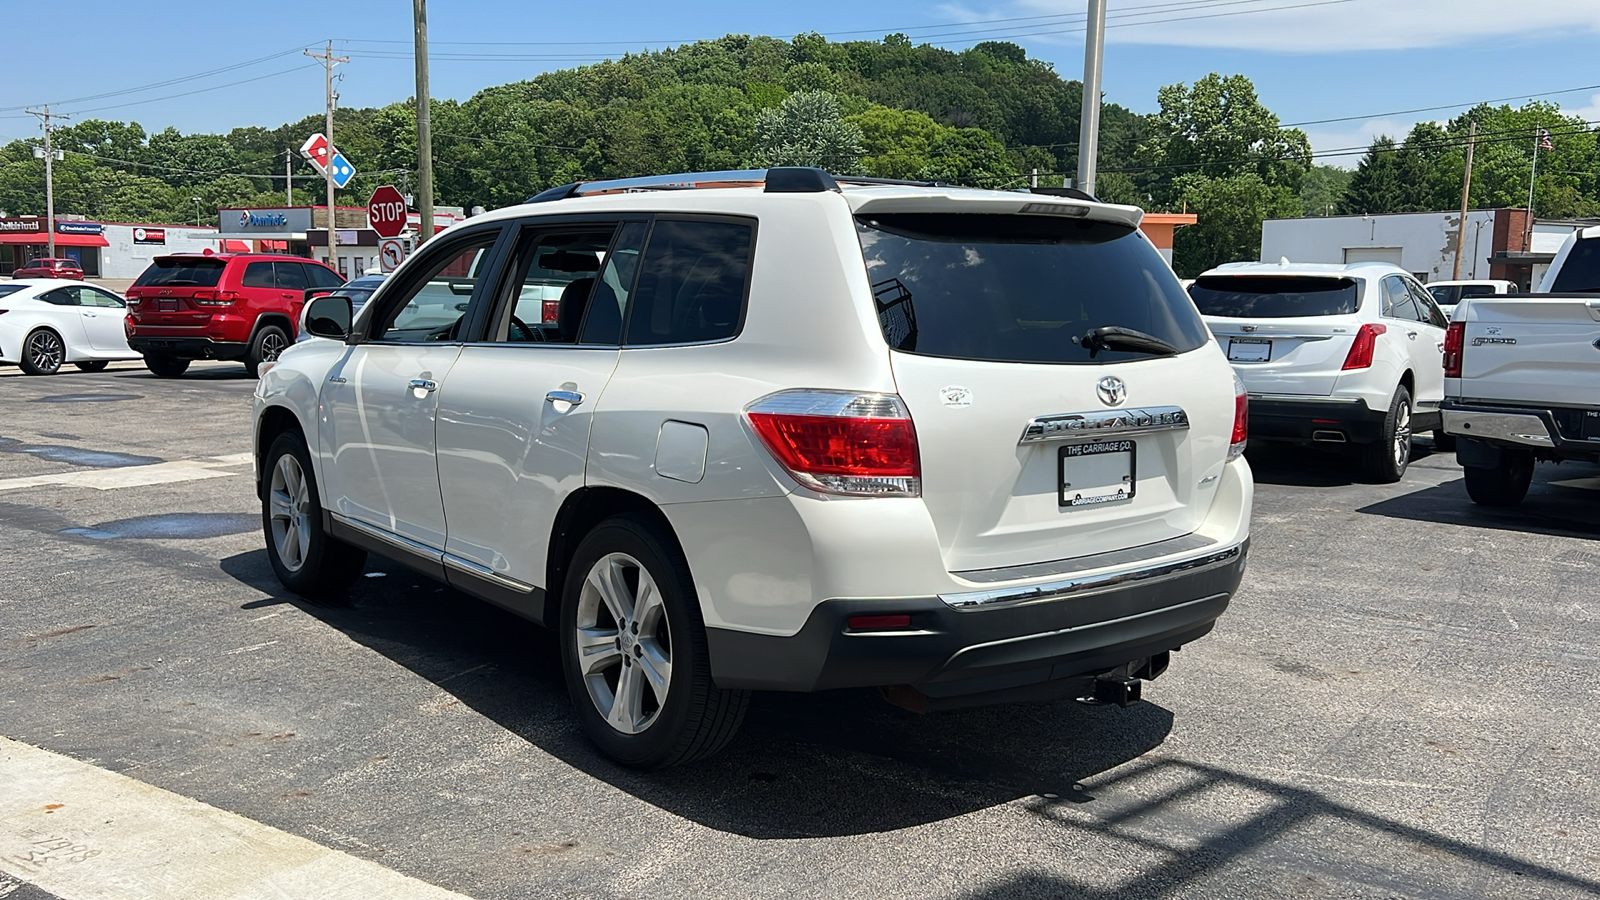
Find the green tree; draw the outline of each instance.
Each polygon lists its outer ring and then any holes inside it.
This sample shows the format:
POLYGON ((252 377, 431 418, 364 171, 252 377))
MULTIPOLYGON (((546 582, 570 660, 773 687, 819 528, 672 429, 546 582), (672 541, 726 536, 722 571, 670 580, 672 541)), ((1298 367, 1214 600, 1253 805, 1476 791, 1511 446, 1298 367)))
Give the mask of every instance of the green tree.
POLYGON ((1329 165, 1317 165, 1308 170, 1302 182, 1300 195, 1302 216, 1325 216, 1339 209, 1344 195, 1353 177, 1353 171, 1329 165))
POLYGON ((1197 224, 1176 230, 1174 241, 1174 268, 1181 277, 1193 277, 1210 268, 1228 262, 1255 260, 1259 256, 1262 222, 1267 218, 1293 217, 1300 214, 1299 198, 1288 186, 1268 184, 1256 171, 1219 177, 1197 173, 1185 174, 1175 179, 1174 190, 1190 212, 1197 215, 1197 224))
POLYGON ((859 171, 863 150, 861 129, 843 119, 835 96, 822 92, 804 92, 791 95, 776 109, 762 110, 756 117, 751 160, 758 166, 815 166, 835 173, 853 173, 859 171))

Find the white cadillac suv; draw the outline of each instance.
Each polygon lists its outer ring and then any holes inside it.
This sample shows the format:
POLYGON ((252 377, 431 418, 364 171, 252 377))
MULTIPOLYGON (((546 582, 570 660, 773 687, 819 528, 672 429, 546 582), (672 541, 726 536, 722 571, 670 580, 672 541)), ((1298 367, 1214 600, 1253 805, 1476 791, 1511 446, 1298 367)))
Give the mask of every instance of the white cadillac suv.
POLYGON ((830 177, 819 169, 772 169, 572 184, 464 222, 429 241, 383 284, 354 321, 341 295, 312 300, 306 328, 325 339, 298 344, 261 378, 254 398, 258 479, 269 558, 283 584, 301 594, 337 593, 374 551, 559 631, 566 679, 584 729, 605 753, 625 765, 656 768, 709 754, 731 739, 752 691, 879 687, 891 701, 916 710, 1017 700, 1069 698, 1129 704, 1179 647, 1209 632, 1244 573, 1253 483, 1244 459, 1246 397, 1179 282, 1137 228, 1141 212, 1075 195, 993 191, 830 177))
POLYGON ((1249 392, 1253 438, 1311 444, 1355 446, 1364 475, 1382 484, 1400 481, 1410 461, 1413 434, 1431 429, 1441 450, 1448 441, 1441 430, 1440 411, 1444 383, 1443 354, 1446 320, 1431 294, 1400 268, 1386 263, 1294 264, 1285 260, 1279 263, 1235 263, 1204 272, 1188 290, 1249 392))

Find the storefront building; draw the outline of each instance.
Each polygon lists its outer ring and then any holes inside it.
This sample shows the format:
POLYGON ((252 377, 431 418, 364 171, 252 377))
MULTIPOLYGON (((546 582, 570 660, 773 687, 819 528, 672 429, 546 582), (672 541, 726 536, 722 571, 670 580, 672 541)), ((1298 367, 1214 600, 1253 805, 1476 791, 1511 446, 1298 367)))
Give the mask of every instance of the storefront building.
MULTIPOLYGON (((142 273, 154 257, 171 253, 218 251, 223 249, 216 229, 208 226, 105 222, 96 222, 75 218, 58 218, 56 222, 56 256, 76 260, 88 278, 133 279, 142 273)), ((13 217, 0 219, 0 275, 8 275, 29 261, 49 255, 49 235, 44 217, 13 217)))
MULTIPOLYGON (((368 227, 366 207, 336 207, 334 221, 337 238, 337 259, 330 263, 328 251, 327 207, 273 207, 269 208, 224 208, 219 210, 219 237, 230 242, 243 242, 249 251, 284 253, 329 263, 347 279, 378 271, 379 236, 368 227)), ((435 233, 463 218, 460 210, 446 210, 435 214, 435 233)), ((413 234, 420 223, 419 214, 411 213, 413 234)))

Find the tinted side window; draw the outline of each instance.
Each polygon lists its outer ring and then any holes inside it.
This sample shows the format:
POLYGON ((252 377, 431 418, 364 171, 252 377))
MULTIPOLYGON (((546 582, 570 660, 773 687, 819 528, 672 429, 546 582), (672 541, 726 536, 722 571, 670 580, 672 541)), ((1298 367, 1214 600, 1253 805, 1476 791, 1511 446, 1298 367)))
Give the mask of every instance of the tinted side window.
POLYGON ((618 344, 621 339, 624 315, 633 286, 648 228, 647 223, 638 222, 625 224, 618 234, 599 274, 595 295, 592 299, 579 342, 587 344, 618 344))
POLYGON ((272 262, 254 262, 247 265, 240 282, 242 287, 271 288, 276 287, 272 262))
MULTIPOLYGON (((490 333, 490 340, 520 343, 577 343, 582 324, 591 306, 591 298, 601 299, 595 285, 616 227, 612 225, 585 225, 566 231, 529 230, 521 239, 515 260, 511 266, 507 301, 490 333)), ((602 301, 614 305, 614 298, 602 301)))
POLYGON ((73 288, 62 288, 41 295, 39 299, 54 305, 65 306, 80 306, 77 290, 73 288))
POLYGON ((328 287, 337 287, 345 282, 335 272, 323 266, 315 264, 304 264, 303 268, 308 276, 310 286, 319 288, 328 287))
POLYGON ((1382 280, 1383 300, 1382 315, 1388 317, 1415 320, 1419 318, 1417 311, 1402 279, 1397 276, 1388 276, 1382 280))
POLYGON ((1429 292, 1423 286, 1411 281, 1408 286, 1421 322, 1441 328, 1447 327, 1448 321, 1429 292))
POLYGON ((1577 239, 1558 272, 1551 289, 1554 292, 1600 292, 1600 238, 1577 239))
POLYGON ((740 328, 751 267, 754 239, 753 225, 741 222, 658 220, 640 263, 640 273, 629 310, 625 342, 630 345, 689 343, 721 340, 733 337, 740 328))
POLYGON ((300 291, 308 287, 304 268, 300 263, 286 262, 273 263, 276 274, 276 285, 279 289, 300 291))

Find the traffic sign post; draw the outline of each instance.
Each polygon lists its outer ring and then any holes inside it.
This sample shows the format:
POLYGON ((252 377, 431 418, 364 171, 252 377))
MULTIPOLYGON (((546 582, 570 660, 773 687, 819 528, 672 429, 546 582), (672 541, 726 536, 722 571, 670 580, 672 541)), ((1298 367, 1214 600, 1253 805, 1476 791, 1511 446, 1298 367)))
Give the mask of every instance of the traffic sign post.
POLYGON ((389 273, 394 271, 406 257, 404 245, 399 238, 387 238, 380 241, 379 263, 381 271, 389 273))
POLYGON ((385 185, 376 189, 369 200, 367 211, 369 227, 383 238, 396 238, 403 232, 407 223, 407 210, 404 198, 393 186, 385 185))

